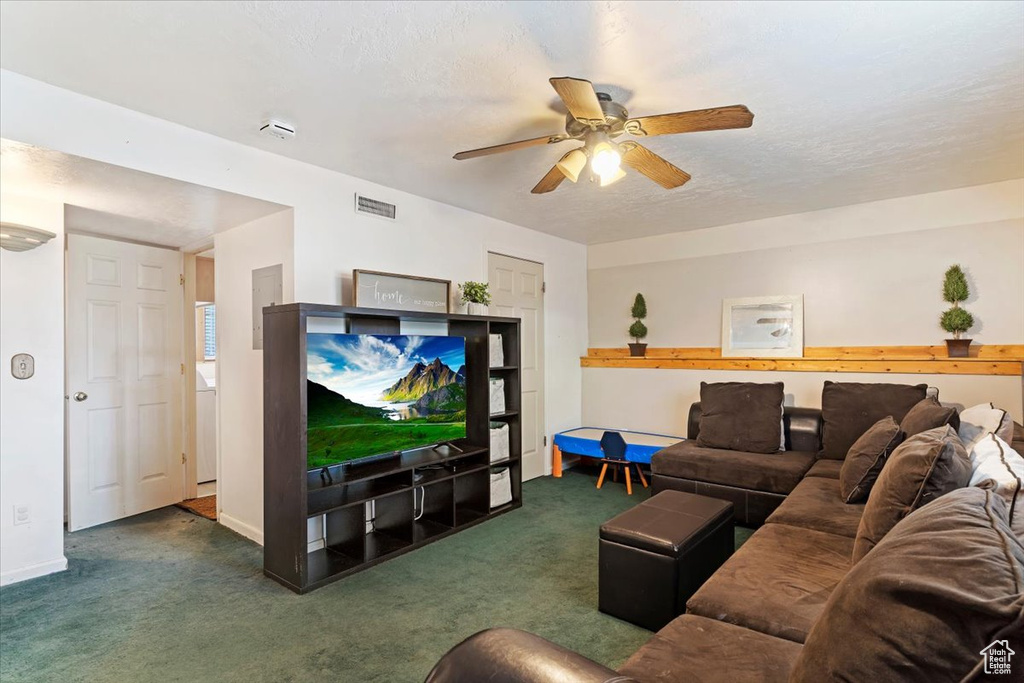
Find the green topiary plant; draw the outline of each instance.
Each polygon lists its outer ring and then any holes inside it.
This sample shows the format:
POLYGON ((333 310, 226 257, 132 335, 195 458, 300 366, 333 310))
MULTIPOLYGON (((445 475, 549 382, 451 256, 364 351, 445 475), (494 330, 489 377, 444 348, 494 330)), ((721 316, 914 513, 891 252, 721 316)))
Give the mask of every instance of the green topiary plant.
POLYGON ((642 321, 647 315, 647 311, 645 299, 641 293, 637 293, 634 300, 631 310, 631 315, 635 320, 630 326, 628 332, 629 336, 633 337, 636 343, 638 343, 647 336, 648 330, 642 321))
POLYGON ((940 326, 947 332, 952 334, 954 339, 959 340, 962 334, 971 328, 974 324, 973 316, 967 311, 960 307, 960 303, 967 300, 969 296, 969 288, 966 276, 960 265, 952 265, 946 270, 943 285, 943 300, 954 305, 940 316, 940 326))
POLYGON ((486 305, 491 304, 491 296, 489 290, 489 283, 482 282, 466 281, 459 285, 461 292, 461 298, 463 303, 476 303, 486 305))

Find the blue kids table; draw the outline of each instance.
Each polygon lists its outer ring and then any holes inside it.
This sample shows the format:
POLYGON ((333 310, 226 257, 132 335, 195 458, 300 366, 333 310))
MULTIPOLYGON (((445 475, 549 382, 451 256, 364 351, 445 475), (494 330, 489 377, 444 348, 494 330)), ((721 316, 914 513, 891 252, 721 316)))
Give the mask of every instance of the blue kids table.
POLYGON ((683 437, 650 433, 592 427, 582 427, 557 433, 553 441, 553 476, 558 477, 562 476, 562 452, 600 459, 604 457, 600 444, 601 439, 605 432, 612 431, 620 433, 626 442, 626 460, 636 463, 649 464, 654 453, 666 447, 684 440, 683 437))

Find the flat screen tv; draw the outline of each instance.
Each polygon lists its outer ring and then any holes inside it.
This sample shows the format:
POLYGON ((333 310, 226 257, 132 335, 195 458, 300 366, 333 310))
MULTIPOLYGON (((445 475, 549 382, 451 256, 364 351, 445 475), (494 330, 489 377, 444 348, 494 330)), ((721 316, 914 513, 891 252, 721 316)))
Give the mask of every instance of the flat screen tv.
POLYGON ((465 341, 463 337, 309 333, 307 337, 307 466, 311 469, 393 454, 402 451, 446 442, 466 436, 466 396, 465 341))

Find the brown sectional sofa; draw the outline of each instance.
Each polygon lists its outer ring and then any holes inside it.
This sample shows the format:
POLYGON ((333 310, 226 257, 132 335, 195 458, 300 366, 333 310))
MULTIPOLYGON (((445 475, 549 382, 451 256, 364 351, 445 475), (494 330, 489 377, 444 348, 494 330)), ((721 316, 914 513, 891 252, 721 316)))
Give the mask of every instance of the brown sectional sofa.
MULTIPOLYGON (((758 465, 740 453, 716 451, 729 465, 718 470, 708 454, 682 444, 666 457, 655 456, 655 482, 660 476, 663 488, 697 487, 683 490, 710 495, 723 492, 744 504, 746 520, 764 513, 765 522, 686 603, 686 612, 656 633, 615 672, 534 635, 510 629, 492 629, 472 636, 446 654, 427 678, 428 683, 480 680, 510 683, 543 682, 609 683, 648 682, 712 683, 911 680, 983 680, 979 663, 971 667, 980 638, 1024 637, 1024 544, 1010 533, 1002 500, 984 489, 967 488, 943 496, 900 521, 864 559, 854 566, 851 556, 865 504, 845 504, 839 493, 840 460, 814 460, 814 410, 787 409, 800 418, 795 435, 792 418, 786 420, 787 442, 800 445, 802 454, 738 480, 744 485, 700 488, 746 465, 758 465), (930 525, 934 540, 915 541, 912 530, 930 525), (996 579, 975 587, 984 568, 996 579), (999 618, 983 612, 995 603, 999 618), (866 613, 856 611, 864 604, 875 605, 866 613), (805 643, 816 643, 803 657, 805 643), (902 566, 918 573, 904 576, 902 566)), ((757 456, 763 459, 781 459, 781 453, 757 456)), ((1013 447, 1024 453, 1024 442, 1014 440, 1013 447)))

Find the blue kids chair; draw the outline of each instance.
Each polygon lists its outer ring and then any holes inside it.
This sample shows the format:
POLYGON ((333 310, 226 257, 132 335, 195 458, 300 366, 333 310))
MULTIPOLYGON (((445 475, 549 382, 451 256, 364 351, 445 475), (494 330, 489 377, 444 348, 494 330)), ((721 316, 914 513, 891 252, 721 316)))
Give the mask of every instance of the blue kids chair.
MULTIPOLYGON (((632 490, 630 466, 635 466, 639 480, 646 489, 648 484, 638 463, 634 463, 626 459, 626 452, 627 444, 619 432, 607 431, 601 437, 600 444, 603 454, 602 467, 597 484, 597 490, 602 487, 606 472, 609 465, 620 466, 625 470, 627 493, 632 496, 632 490)), ((614 477, 618 470, 613 470, 614 477)))

